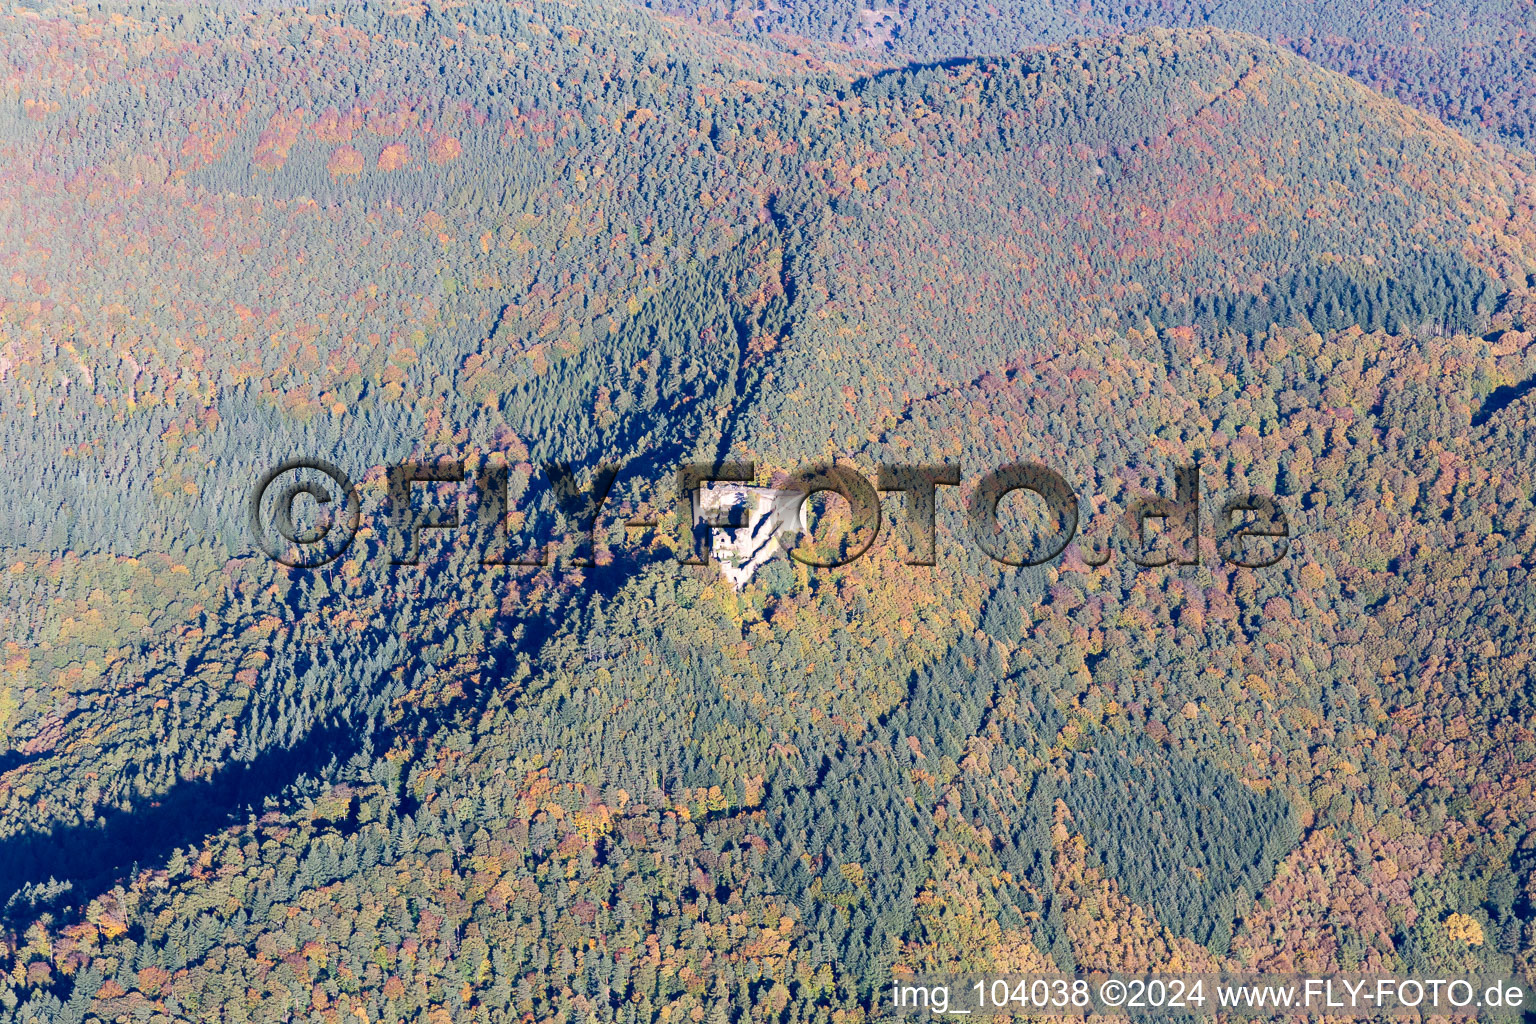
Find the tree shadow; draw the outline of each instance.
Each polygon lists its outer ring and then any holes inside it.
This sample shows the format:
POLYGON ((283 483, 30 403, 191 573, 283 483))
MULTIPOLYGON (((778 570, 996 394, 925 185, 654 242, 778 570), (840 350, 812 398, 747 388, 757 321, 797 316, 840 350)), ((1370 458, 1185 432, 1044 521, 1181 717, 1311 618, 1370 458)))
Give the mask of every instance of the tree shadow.
POLYGON ((1536 390, 1536 376, 1516 384, 1499 386, 1492 391, 1472 418, 1471 423, 1473 427, 1483 426, 1496 414, 1532 392, 1536 390))
POLYGON ((126 810, 114 808, 99 812, 93 822, 7 837, 0 844, 0 924, 13 929, 24 927, 42 911, 63 909, 113 886, 137 867, 166 860, 176 848, 196 844, 202 837, 236 822, 242 815, 262 813, 266 798, 281 792, 303 775, 320 773, 333 759, 346 759, 366 746, 366 741, 338 727, 314 728, 294 747, 267 751, 247 762, 230 762, 208 778, 182 782, 161 795, 126 810), (35 899, 27 898, 26 890, 33 885, 46 889, 35 899))
MULTIPOLYGON (((77 914, 90 899, 148 868, 164 865, 178 848, 195 846, 212 833, 244 822, 271 809, 267 804, 305 777, 324 779, 332 768, 359 757, 375 758, 398 743, 415 741, 454 726, 475 720, 499 691, 498 680, 511 676, 518 664, 533 659, 567 622, 580 621, 591 607, 612 599, 626 582, 651 565, 672 559, 670 552, 645 550, 622 553, 611 564, 589 570, 561 616, 542 615, 517 620, 524 628, 517 642, 491 642, 482 656, 480 676, 487 681, 457 698, 431 707, 407 707, 400 719, 384 724, 388 671, 381 672, 370 692, 358 694, 356 703, 321 717, 292 745, 266 749, 248 761, 229 761, 206 778, 183 781, 126 809, 99 809, 94 821, 0 838, 0 928, 19 932, 44 912, 67 917, 77 914)), ((47 756, 0 753, 0 771, 13 769, 47 756)), ((404 691, 421 684, 428 667, 418 660, 404 691)), ((444 564, 426 570, 435 575, 448 571, 444 564)))

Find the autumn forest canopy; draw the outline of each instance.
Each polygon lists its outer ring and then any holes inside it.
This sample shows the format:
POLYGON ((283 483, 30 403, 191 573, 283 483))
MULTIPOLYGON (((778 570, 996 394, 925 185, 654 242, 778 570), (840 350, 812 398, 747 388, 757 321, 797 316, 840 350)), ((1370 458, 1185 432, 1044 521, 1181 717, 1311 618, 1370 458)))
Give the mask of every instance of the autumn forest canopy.
MULTIPOLYGON (((0 1019, 37 1024, 94 1020, 856 1023, 888 1016, 880 995, 895 973, 1086 971, 1461 973, 1536 980, 1536 685, 1532 681, 1536 545, 1536 200, 1530 4, 932 3, 516 2, 364 5, 24 4, 0 20, 0 882, 0 1019), (912 565, 911 509, 892 491, 870 553, 836 569, 773 557, 738 588, 713 565, 684 566, 677 467, 753 463, 758 486, 829 460, 856 467, 953 464, 961 484, 938 491, 934 565, 912 565), (504 473, 508 529, 551 542, 546 564, 487 565, 468 530, 427 531, 418 565, 392 565, 389 468, 407 462, 504 473), (247 501, 263 473, 298 457, 332 462, 357 484, 362 512, 351 547, 319 569, 286 568, 252 542, 247 501), (1048 566, 1004 567, 973 542, 964 510, 984 472, 1025 460, 1049 464, 1079 496, 1077 537, 1048 566), (1095 548, 1135 503, 1174 495, 1185 466, 1199 466, 1203 518, 1187 559, 1147 568, 1095 548), (1211 538, 1225 495, 1272 495, 1289 523, 1286 557, 1257 570, 1223 560, 1211 538), (588 549, 580 508, 547 467, 569 467, 577 491, 616 470, 588 549)), ((470 485, 427 484, 411 500, 451 508, 470 485)), ((1002 522, 1023 530, 1032 506, 1016 501, 1002 522)))

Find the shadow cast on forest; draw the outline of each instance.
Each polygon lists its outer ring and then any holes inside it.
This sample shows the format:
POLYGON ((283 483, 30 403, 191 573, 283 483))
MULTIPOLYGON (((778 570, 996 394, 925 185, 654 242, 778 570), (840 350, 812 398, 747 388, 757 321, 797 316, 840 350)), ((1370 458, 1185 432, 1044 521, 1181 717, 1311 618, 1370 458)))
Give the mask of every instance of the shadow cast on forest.
MULTIPOLYGON (((559 628, 542 617, 526 622, 529 629, 518 646, 491 646, 482 667, 487 683, 457 699, 429 708, 408 708, 404 717, 386 726, 320 719, 293 745, 265 750, 248 761, 229 761, 207 778, 181 781, 164 792, 137 802, 131 808, 100 810, 91 822, 0 838, 0 927, 14 932, 26 927, 43 911, 68 916, 79 912, 91 898, 145 870, 163 866, 177 849, 196 845, 209 835, 271 810, 269 803, 305 777, 325 778, 328 770, 360 756, 372 758, 399 742, 414 740, 477 718, 499 690, 495 681, 511 675, 515 663, 534 656, 559 628)), ((586 577, 571 610, 579 616, 585 608, 612 598, 627 579, 670 554, 647 552, 619 559, 586 577)), ((42 758, 7 751, 0 755, 0 770, 10 770, 42 758)))
POLYGON ((11 929, 23 926, 40 910, 60 908, 89 897, 122 880, 138 866, 148 866, 167 859, 177 848, 197 843, 205 835, 236 822, 242 813, 261 814, 266 797, 278 794, 302 776, 319 772, 335 758, 346 759, 367 744, 339 728, 314 728, 294 747, 267 751, 248 762, 230 762, 207 779, 184 781, 166 792, 126 810, 112 808, 98 813, 94 821, 41 833, 28 833, 0 839, 0 922, 11 929), (40 900, 18 898, 28 886, 43 886, 56 883, 40 900))
POLYGON ((1483 426, 1495 415, 1527 395, 1536 390, 1536 376, 1516 384, 1499 386, 1489 394, 1471 420, 1471 426, 1476 427, 1483 426))

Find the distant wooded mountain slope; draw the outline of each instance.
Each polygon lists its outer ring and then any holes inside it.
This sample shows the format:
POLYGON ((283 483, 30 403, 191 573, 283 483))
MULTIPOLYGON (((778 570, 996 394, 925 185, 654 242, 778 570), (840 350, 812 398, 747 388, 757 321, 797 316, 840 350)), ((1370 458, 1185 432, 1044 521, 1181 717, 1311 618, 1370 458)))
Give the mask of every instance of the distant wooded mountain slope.
POLYGON ((928 61, 971 56, 995 56, 1078 37, 1163 27, 1232 29, 1259 35, 1446 120, 1526 139, 1536 132, 1536 94, 1528 85, 1536 74, 1536 6, 1528 0, 1411 4, 1381 0, 1357 3, 1196 3, 1184 0, 1146 2, 1034 0, 998 4, 945 0, 865 3, 858 0, 765 2, 758 0, 656 0, 644 6, 685 13, 716 28, 758 40, 781 32, 928 61))

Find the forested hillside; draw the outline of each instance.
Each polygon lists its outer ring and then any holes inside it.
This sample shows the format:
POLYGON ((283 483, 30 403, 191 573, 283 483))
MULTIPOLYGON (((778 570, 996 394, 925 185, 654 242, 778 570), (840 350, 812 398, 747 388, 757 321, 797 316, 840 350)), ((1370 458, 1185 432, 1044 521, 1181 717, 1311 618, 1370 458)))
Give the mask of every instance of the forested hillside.
MULTIPOLYGON (((853 27, 701 9, 685 19, 616 0, 238 11, 167 4, 13 10, 0 25, 0 433, 9 468, 0 491, 0 1017, 28 1022, 145 1019, 243 1021, 865 1021, 895 970, 1536 971, 1536 689, 1532 686, 1536 161, 1440 115, 1520 134, 1520 113, 1461 112, 1402 83, 1381 93, 1265 39, 1216 27, 1146 28, 1011 53, 1037 36, 991 12, 905 7, 887 47, 847 47, 853 27), (824 458, 854 465, 956 463, 962 485, 940 489, 935 566, 910 564, 909 516, 894 493, 875 549, 835 570, 777 558, 738 592, 713 567, 679 565, 678 467, 751 460, 762 484, 824 458), (484 565, 470 530, 427 538, 420 565, 392 565, 387 467, 406 459, 508 473, 512 528, 551 543, 546 565, 484 565), (320 569, 287 569, 255 549, 246 504, 261 474, 296 456, 332 461, 359 484, 362 527, 344 557, 320 569), (1079 537, 1050 565, 1007 568, 971 541, 963 510, 983 472, 1022 459, 1050 465, 1081 498, 1079 537), (1178 467, 1201 467, 1199 563, 1143 568, 1103 543, 1137 497, 1174 494, 1178 467), (1274 495, 1291 525, 1287 557, 1257 570, 1224 560, 1215 535, 1222 501, 1250 491, 1274 495), (547 467, 558 462, 585 487, 605 464, 618 475, 589 552, 547 467), (922 19, 1005 43, 986 55, 954 57, 922 19)), ((1121 24, 1086 4, 1038 29, 1040 40, 1121 24)))
POLYGON ((1525 140, 1536 134, 1536 95, 1528 85, 1536 69, 1536 13, 1528 0, 1418 4, 1372 0, 1355 3, 1196 3, 1189 0, 1078 0, 1028 0, 1000 5, 966 0, 894 0, 890 4, 841 0, 825 3, 761 0, 641 0, 646 7, 684 14, 716 30, 777 45, 785 35, 828 41, 924 61, 1002 54, 1077 38, 1161 28, 1214 28, 1253 33, 1447 121, 1525 140))

